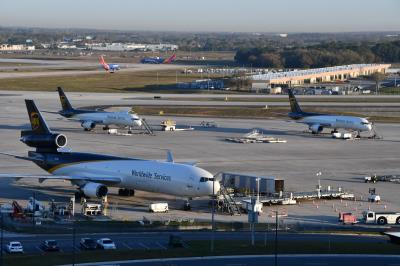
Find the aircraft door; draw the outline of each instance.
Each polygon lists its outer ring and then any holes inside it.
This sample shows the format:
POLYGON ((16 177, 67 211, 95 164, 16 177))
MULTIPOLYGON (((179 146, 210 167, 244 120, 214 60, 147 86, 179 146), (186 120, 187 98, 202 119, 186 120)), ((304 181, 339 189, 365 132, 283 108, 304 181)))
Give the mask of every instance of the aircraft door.
POLYGON ((195 184, 195 180, 193 176, 190 176, 185 183, 185 192, 186 190, 189 194, 193 194, 196 188, 194 182, 195 184))

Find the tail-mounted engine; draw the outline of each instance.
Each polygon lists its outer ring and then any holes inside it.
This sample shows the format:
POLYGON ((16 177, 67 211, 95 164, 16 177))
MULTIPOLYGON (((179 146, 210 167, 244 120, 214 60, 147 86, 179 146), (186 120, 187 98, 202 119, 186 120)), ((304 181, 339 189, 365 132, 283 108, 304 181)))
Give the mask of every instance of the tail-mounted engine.
POLYGON ((67 144, 67 137, 64 135, 56 133, 46 134, 34 134, 33 135, 31 131, 21 131, 21 136, 20 141, 31 147, 35 147, 38 151, 43 150, 57 150, 58 148, 62 148, 66 146, 67 144))

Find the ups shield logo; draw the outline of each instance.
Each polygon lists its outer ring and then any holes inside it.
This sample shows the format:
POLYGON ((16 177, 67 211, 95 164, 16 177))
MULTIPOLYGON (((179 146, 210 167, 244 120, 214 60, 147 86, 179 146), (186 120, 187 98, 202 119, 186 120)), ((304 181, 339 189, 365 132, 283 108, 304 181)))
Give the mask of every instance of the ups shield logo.
POLYGON ((34 130, 38 129, 40 125, 39 114, 35 112, 32 112, 30 116, 31 118, 31 122, 32 130, 34 130))
POLYGON ((65 105, 65 96, 60 96, 61 103, 64 107, 65 105))

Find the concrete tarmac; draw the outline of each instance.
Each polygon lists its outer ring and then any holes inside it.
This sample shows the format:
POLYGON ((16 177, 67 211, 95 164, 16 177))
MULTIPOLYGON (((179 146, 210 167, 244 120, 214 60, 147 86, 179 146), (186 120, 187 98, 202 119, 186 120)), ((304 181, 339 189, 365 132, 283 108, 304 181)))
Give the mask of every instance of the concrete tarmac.
MULTIPOLYGON (((400 153, 400 124, 377 124, 377 131, 385 138, 381 140, 360 140, 348 141, 333 139, 328 135, 315 136, 302 132, 307 128, 303 125, 282 120, 267 120, 178 117, 145 117, 150 124, 158 126, 161 121, 169 118, 175 120, 180 128, 191 126, 196 130, 175 132, 156 132, 156 136, 137 134, 130 136, 106 135, 100 128, 93 132, 84 132, 78 123, 62 119, 58 115, 45 113, 46 120, 53 130, 67 135, 70 148, 74 151, 92 152, 150 159, 166 160, 165 149, 172 150, 177 161, 197 161, 199 166, 215 174, 221 171, 250 174, 261 176, 274 176, 285 179, 285 191, 313 191, 318 182, 317 172, 322 171, 320 179, 323 186, 340 187, 357 195, 359 202, 320 202, 317 206, 312 203, 301 205, 283 207, 289 212, 289 216, 294 222, 306 220, 317 224, 337 223, 337 211, 351 211, 359 215, 366 209, 400 211, 399 184, 387 183, 367 184, 363 182, 364 176, 375 174, 400 174, 398 160, 400 153), (240 137, 254 128, 259 128, 267 135, 287 139, 287 144, 240 144, 225 142, 225 137, 240 137), (375 187, 377 192, 382 198, 382 204, 371 204, 365 201, 370 187, 375 187), (212 120, 218 124, 218 128, 204 128, 199 125, 204 120, 212 120)), ((57 111, 60 107, 56 92, 0 92, 0 151, 24 155, 30 149, 19 141, 20 130, 29 128, 28 119, 23 98, 36 99, 40 110, 57 111)), ((210 219, 209 211, 195 212, 191 213, 180 211, 172 212, 164 216, 147 213, 148 202, 166 200, 173 206, 178 206, 183 200, 158 194, 139 192, 132 198, 121 198, 115 195, 116 189, 112 188, 110 197, 116 211, 111 213, 113 218, 138 220, 144 217, 172 219, 183 217, 202 219, 210 219)), ((9 202, 13 199, 25 201, 36 191, 39 200, 57 199, 68 200, 75 190, 68 183, 57 181, 47 181, 41 184, 34 180, 23 179, 17 182, 10 179, 1 179, 0 198, 2 202, 9 202)), ((47 174, 32 163, 0 155, 0 172, 47 174)), ((99 105, 110 102, 117 103, 121 102, 121 95, 107 94, 90 94, 71 93, 71 102, 77 106, 99 105)), ((220 215, 217 219, 232 221, 247 221, 246 215, 235 217, 220 215)), ((267 206, 261 219, 268 219, 269 210, 267 206)), ((163 101, 154 101, 162 105, 163 101)))

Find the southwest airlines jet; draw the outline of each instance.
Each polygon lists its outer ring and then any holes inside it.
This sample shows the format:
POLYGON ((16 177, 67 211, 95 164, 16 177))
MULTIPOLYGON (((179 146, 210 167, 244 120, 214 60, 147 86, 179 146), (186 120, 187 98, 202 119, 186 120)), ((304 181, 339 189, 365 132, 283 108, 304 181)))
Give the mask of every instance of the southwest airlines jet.
POLYGON ((106 63, 103 56, 100 56, 100 64, 102 65, 103 69, 111 73, 113 73, 118 70, 120 70, 120 66, 117 64, 106 63))
POLYGON ((169 64, 173 62, 176 58, 176 56, 174 53, 172 56, 166 59, 159 57, 147 57, 141 60, 141 63, 144 64, 169 64))
POLYGON ((303 112, 300 107, 291 89, 289 89, 288 91, 291 110, 291 112, 287 115, 291 118, 296 120, 297 122, 307 124, 312 133, 315 134, 322 132, 323 128, 329 128, 333 129, 332 133, 337 132, 337 129, 342 129, 354 131, 358 132, 358 138, 361 131, 366 131, 370 132, 372 129, 372 123, 365 118, 358 117, 354 116, 338 115, 329 114, 315 113, 303 112))
POLYGON ((0 177, 11 177, 16 179, 27 178, 35 178, 42 182, 49 179, 70 181, 78 190, 75 197, 102 197, 107 195, 109 187, 119 187, 119 195, 134 195, 134 189, 143 191, 154 192, 188 198, 212 195, 212 191, 218 192, 220 187, 218 182, 214 182, 214 178, 212 174, 205 170, 190 164, 174 162, 171 152, 168 152, 167 161, 159 161, 134 158, 129 158, 100 154, 85 153, 66 151, 67 139, 65 135, 51 131, 40 112, 32 100, 25 100, 30 121, 31 129, 21 131, 21 141, 28 146, 36 149, 28 152, 28 156, 21 156, 5 153, 1 154, 20 159, 31 161, 51 175, 19 174, 0 174, 0 177))

